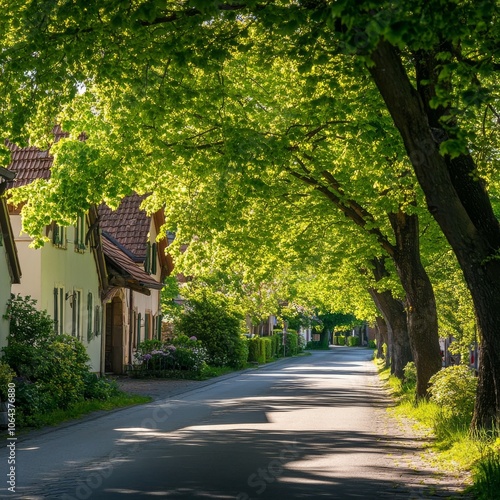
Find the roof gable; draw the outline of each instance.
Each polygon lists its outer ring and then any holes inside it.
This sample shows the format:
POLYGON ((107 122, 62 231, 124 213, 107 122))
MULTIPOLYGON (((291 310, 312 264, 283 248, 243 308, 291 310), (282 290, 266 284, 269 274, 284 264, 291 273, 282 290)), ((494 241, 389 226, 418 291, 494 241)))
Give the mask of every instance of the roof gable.
POLYGON ((119 206, 116 210, 112 210, 104 204, 99 207, 99 223, 103 233, 107 233, 121 247, 122 251, 126 252, 133 261, 139 263, 144 262, 146 257, 148 236, 151 225, 151 219, 144 210, 140 209, 140 205, 146 196, 141 196, 134 193, 124 198, 119 206))
POLYGON ((102 244, 105 256, 108 263, 108 269, 110 284, 113 286, 123 286, 150 296, 150 289, 161 290, 162 284, 157 282, 153 277, 149 275, 144 271, 111 239, 103 232, 102 244))

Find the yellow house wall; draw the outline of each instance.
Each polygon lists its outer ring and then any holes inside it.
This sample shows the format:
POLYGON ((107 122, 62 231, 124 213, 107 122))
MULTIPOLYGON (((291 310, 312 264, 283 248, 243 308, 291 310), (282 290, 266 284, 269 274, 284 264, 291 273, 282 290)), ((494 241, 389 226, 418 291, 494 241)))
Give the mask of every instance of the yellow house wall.
POLYGON ((7 342, 7 338, 9 331, 9 324, 7 320, 3 319, 3 316, 6 312, 7 303, 10 297, 11 289, 10 274, 8 264, 8 258, 4 246, 0 246, 0 349, 6 346, 7 342))
MULTIPOLYGON (((13 292, 25 295, 30 295, 37 300, 40 309, 45 309, 52 317, 54 310, 54 288, 58 286, 62 287, 65 293, 71 294, 76 290, 80 290, 82 299, 80 308, 81 328, 79 337, 85 346, 91 361, 91 370, 99 373, 101 366, 101 338, 97 337, 88 342, 87 337, 87 327, 89 319, 93 324, 93 319, 88 317, 87 308, 88 292, 93 294, 93 310, 95 315, 95 305, 101 305, 100 298, 99 281, 95 261, 92 252, 88 247, 83 253, 75 251, 74 240, 74 228, 70 226, 66 230, 66 248, 59 248, 48 242, 40 249, 29 248, 25 244, 26 236, 21 236, 18 250, 23 276, 20 285, 13 286, 13 292)), ((72 330, 72 309, 70 305, 71 301, 69 297, 64 303, 64 333, 71 334, 72 330)))

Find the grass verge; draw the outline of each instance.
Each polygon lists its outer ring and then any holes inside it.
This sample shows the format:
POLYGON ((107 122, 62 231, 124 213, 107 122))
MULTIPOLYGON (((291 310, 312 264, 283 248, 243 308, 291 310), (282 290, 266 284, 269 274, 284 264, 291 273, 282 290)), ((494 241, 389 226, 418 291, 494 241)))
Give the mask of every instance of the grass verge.
POLYGON ((455 475, 460 474, 469 475, 471 483, 466 491, 479 500, 490 500, 494 498, 499 498, 500 484, 500 430, 474 432, 470 432, 470 419, 451 415, 448 410, 431 401, 415 401, 415 387, 413 383, 406 384, 390 374, 390 369, 386 368, 381 360, 376 360, 380 378, 386 383, 392 395, 396 402, 396 406, 391 410, 393 414, 414 420, 416 428, 433 437, 430 446, 433 452, 433 464, 442 470, 447 471, 455 475))
POLYGON ((54 426, 72 420, 80 418, 85 415, 98 411, 109 411, 115 409, 142 404, 152 401, 152 397, 119 392, 120 393, 105 400, 100 400, 92 399, 79 402, 66 409, 59 409, 41 414, 30 415, 28 423, 22 428, 22 432, 47 426, 54 426))

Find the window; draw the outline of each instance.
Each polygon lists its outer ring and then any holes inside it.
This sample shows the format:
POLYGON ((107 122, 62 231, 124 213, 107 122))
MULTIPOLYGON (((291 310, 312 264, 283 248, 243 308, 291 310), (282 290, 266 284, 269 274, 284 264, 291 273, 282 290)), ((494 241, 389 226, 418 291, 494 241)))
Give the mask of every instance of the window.
POLYGON ((65 299, 64 288, 60 286, 55 286, 54 289, 53 320, 54 318, 54 329, 57 334, 64 334, 64 309, 65 299))
POLYGON ((68 296, 70 306, 72 309, 72 335, 80 339, 82 338, 82 294, 81 290, 74 290, 72 294, 68 296))
POLYGON ((74 227, 74 238, 75 250, 81 252, 85 251, 86 247, 85 242, 85 216, 83 213, 78 216, 76 225, 74 227))
POLYGON ((94 314, 93 303, 93 296, 91 292, 89 292, 87 298, 87 341, 89 342, 92 340, 94 332, 93 327, 94 329, 93 312, 94 314))
POLYGON ((53 245, 59 248, 65 248, 66 246, 66 227, 62 226, 55 223, 53 225, 52 237, 52 241, 53 245))

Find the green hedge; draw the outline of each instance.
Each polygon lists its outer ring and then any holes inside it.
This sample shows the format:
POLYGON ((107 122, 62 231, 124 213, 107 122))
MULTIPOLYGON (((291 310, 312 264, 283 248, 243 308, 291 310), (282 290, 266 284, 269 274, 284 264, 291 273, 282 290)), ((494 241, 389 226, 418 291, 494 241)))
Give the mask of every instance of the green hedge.
POLYGON ((343 346, 345 345, 345 340, 346 340, 345 336, 341 335, 334 337, 334 345, 338 345, 343 346))
POLYGON ((248 339, 248 362, 256 362, 260 364, 266 363, 272 359, 275 355, 277 342, 274 336, 269 337, 255 337, 248 339))
POLYGON ((260 363, 262 358, 260 337, 254 337, 247 340, 248 345, 248 362, 260 363))
MULTIPOLYGON (((299 345, 299 334, 297 334, 295 330, 288 330, 286 336, 286 343, 285 356, 292 356, 296 355, 304 349, 301 343, 299 345)), ((280 357, 283 356, 283 333, 281 332, 276 335, 279 340, 279 353, 280 357)))
POLYGON ((360 346, 361 342, 361 341, 360 337, 354 336, 349 336, 348 338, 347 336, 348 346, 360 346))
POLYGON ((265 362, 266 362, 270 361, 273 357, 272 350, 273 346, 273 342, 271 338, 272 337, 262 337, 261 339, 263 351, 264 351, 265 358, 265 362))
POLYGON ((280 349, 281 345, 280 343, 280 339, 277 334, 276 334, 269 337, 271 339, 272 345, 272 358, 276 358, 280 357, 280 349))

